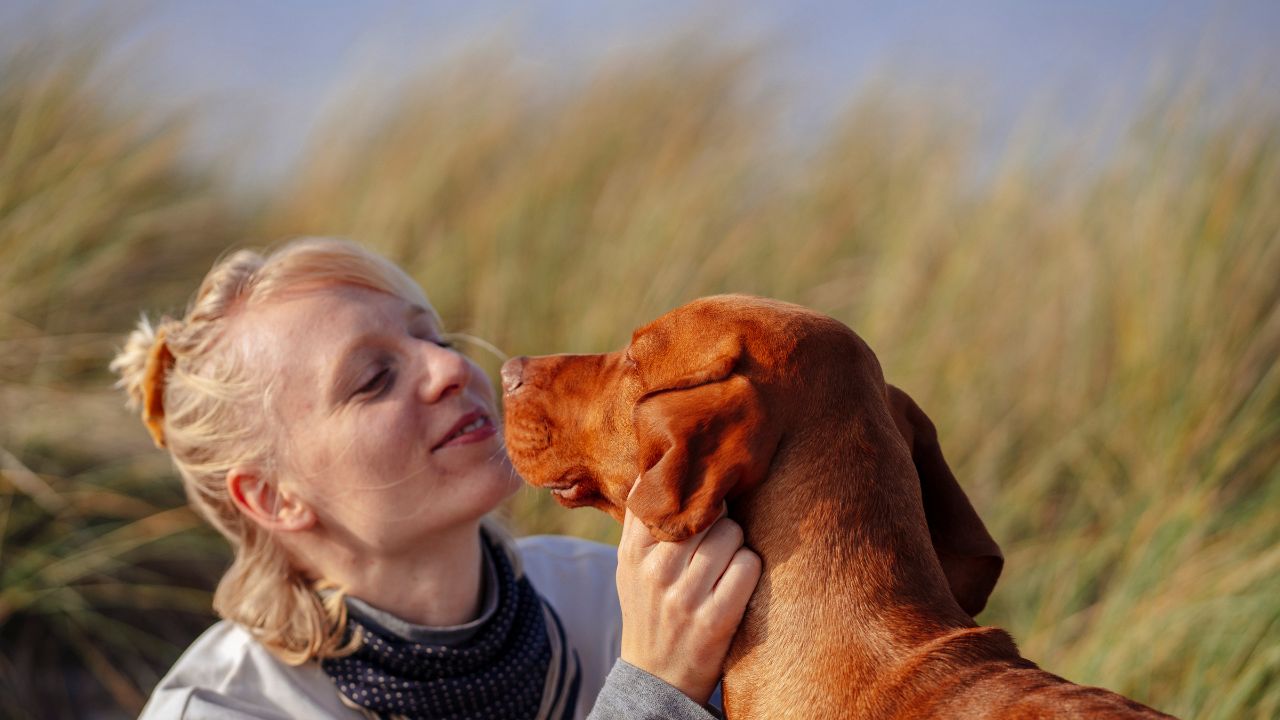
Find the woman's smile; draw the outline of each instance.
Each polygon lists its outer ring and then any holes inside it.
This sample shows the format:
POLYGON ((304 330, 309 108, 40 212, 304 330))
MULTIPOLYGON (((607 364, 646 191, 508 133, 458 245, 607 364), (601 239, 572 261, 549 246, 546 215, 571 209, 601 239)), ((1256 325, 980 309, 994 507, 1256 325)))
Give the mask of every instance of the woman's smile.
POLYGON ((480 410, 475 410, 464 415, 458 420, 444 438, 432 447, 432 452, 445 448, 482 442, 496 436, 497 430, 495 425, 490 416, 485 412, 480 410))

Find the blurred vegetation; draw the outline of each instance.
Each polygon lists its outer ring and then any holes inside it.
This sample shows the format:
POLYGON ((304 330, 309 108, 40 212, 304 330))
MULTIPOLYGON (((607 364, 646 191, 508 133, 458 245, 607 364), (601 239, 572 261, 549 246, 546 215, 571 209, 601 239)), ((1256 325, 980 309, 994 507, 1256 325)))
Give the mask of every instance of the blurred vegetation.
POLYGON ((116 707, 135 716, 151 687, 189 639, 210 623, 209 587, 228 559, 224 544, 201 527, 163 458, 137 434, 108 381, 103 364, 142 309, 180 308, 212 259, 244 230, 230 225, 236 214, 220 205, 213 176, 185 168, 183 122, 139 109, 109 111, 110 99, 97 92, 127 68, 104 64, 104 41, 27 44, 0 55, 0 718, 57 718, 83 715, 86 708, 116 707))
MULTIPOLYGON (((1155 91, 1126 136, 1097 143, 1089 131, 1031 121, 992 164, 962 106, 886 84, 859 92, 840 121, 798 154, 777 141, 780 99, 756 91, 760 56, 749 50, 700 45, 696 38, 604 67, 579 87, 515 75, 502 53, 474 56, 424 74, 374 111, 355 92, 317 135, 289 185, 264 193, 252 213, 228 204, 217 176, 181 162, 182 123, 137 109, 111 115, 92 91, 96 46, 70 53, 46 45, 0 64, 0 613, 0 715, 49 717, 72 712, 65 699, 104 693, 130 713, 201 622, 226 552, 182 507, 176 479, 108 386, 105 363, 137 311, 178 307, 216 253, 229 244, 301 234, 346 234, 388 254, 421 280, 448 323, 514 354, 613 349, 626 341, 633 326, 694 297, 725 290, 764 294, 812 306, 847 322, 876 349, 889 379, 908 390, 935 420, 951 465, 1007 553, 1007 571, 981 621, 1009 628, 1028 657, 1074 681, 1105 686, 1186 718, 1272 718, 1280 712, 1280 252, 1280 118, 1242 94, 1211 102, 1193 86, 1155 91)), ((590 511, 567 512, 529 489, 510 503, 509 519, 519 532, 566 532, 607 540, 617 536, 611 520, 590 511)))

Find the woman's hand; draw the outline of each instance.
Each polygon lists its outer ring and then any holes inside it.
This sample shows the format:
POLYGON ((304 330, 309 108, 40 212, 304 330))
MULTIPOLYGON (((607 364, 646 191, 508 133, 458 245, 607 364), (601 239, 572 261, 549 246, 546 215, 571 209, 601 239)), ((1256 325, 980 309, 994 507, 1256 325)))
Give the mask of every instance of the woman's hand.
POLYGON ((753 551, 744 547, 741 527, 723 515, 709 529, 682 542, 657 542, 645 526, 627 509, 618 553, 617 584, 623 620, 621 647, 622 659, 664 680, 700 704, 705 704, 720 678, 726 653, 761 574, 761 560, 753 551))

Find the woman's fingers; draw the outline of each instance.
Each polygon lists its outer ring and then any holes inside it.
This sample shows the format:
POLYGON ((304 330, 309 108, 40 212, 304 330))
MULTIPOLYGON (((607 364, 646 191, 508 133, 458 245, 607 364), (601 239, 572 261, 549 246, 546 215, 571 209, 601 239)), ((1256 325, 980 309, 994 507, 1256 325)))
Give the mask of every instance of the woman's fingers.
POLYGON ((726 569, 720 576, 711 592, 720 617, 731 623, 735 630, 740 621, 762 574, 762 561, 756 553, 743 546, 734 553, 726 569))
MULTIPOLYGON (((725 515, 727 510, 722 506, 716 523, 699 533, 679 542, 661 542, 654 539, 646 525, 627 508, 624 512, 623 531, 619 546, 619 553, 642 562, 651 574, 668 582, 686 574, 687 569, 708 535, 725 515)), ((704 587, 707 591, 715 581, 713 577, 704 587)), ((729 555, 725 554, 720 569, 728 562, 729 555)), ((713 547, 720 548, 725 544, 722 539, 713 547)), ((741 545, 740 532, 737 545, 741 545)))
POLYGON ((630 509, 626 508, 624 514, 623 527, 619 547, 619 553, 627 553, 633 557, 643 557, 657 545, 658 541, 654 539, 646 526, 632 513, 630 509))
POLYGON ((735 522, 722 517, 704 532, 680 542, 656 542, 641 521, 627 510, 619 549, 618 586, 624 623, 622 634, 622 658, 670 683, 701 704, 717 683, 726 652, 760 574, 760 559, 743 545, 743 532, 735 522))
POLYGON ((709 594, 729 566, 736 552, 743 547, 744 535, 740 525, 726 517, 721 517, 704 535, 689 561, 689 570, 685 575, 685 581, 690 586, 688 591, 699 595, 709 594))

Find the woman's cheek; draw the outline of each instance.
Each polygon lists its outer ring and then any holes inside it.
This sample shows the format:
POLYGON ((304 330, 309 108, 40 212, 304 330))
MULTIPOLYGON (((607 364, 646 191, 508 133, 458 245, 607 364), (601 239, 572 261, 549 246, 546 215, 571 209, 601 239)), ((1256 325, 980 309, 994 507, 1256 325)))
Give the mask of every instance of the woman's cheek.
POLYGON ((375 435, 375 443, 382 444, 402 441, 406 438, 410 438, 421 432, 424 423, 420 409, 412 404, 401 404, 387 407, 387 412, 380 413, 376 421, 370 424, 369 428, 375 435))
POLYGON ((470 379, 469 385, 473 393, 485 402, 489 410, 496 411, 496 394, 493 386, 488 377, 476 363, 468 358, 467 361, 470 379))

